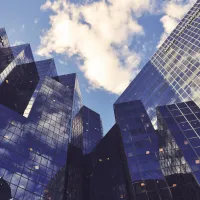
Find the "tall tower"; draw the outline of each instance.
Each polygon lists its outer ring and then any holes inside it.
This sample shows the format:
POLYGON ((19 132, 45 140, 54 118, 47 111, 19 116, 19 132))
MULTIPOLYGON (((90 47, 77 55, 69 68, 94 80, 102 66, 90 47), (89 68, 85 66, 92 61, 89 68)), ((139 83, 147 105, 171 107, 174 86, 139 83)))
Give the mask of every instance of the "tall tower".
POLYGON ((159 49, 147 63, 122 94, 115 103, 128 102, 134 100, 141 100, 143 103, 149 115, 153 125, 156 125, 156 115, 155 108, 160 105, 164 105, 189 100, 194 100, 200 107, 200 96, 199 92, 200 88, 200 31, 200 0, 198 0, 191 9, 185 16, 159 49))
MULTIPOLYGON (((71 75, 66 76, 67 83, 62 82, 57 74, 53 59, 36 62, 33 59, 30 45, 24 45, 13 47, 7 45, 0 48, 2 52, 0 60, 1 71, 0 74, 0 162, 0 175, 10 186, 12 199, 20 200, 47 199, 57 197, 61 199, 63 194, 58 195, 58 191, 53 188, 50 181, 62 170, 66 163, 67 157, 68 145, 71 135, 72 120, 74 105, 81 105, 81 99, 74 96, 78 82, 70 80, 71 75)), ((7 38, 4 31, 2 39, 7 38)), ((63 182, 59 178, 57 185, 63 182)))
POLYGON ((91 153, 95 146, 99 143, 103 136, 102 124, 101 120, 100 115, 92 110, 85 106, 83 106, 75 117, 73 121, 73 122, 72 143, 76 146, 81 146, 82 150, 83 150, 83 154, 87 154, 91 153), (76 144, 78 142, 81 144, 76 144))
POLYGON ((160 200, 164 199, 173 200, 166 180, 164 175, 163 175, 159 161, 159 143, 158 138, 154 129, 152 125, 149 117, 141 101, 137 100, 135 101, 127 102, 123 103, 115 104, 114 108, 116 121, 120 129, 122 137, 125 154, 127 159, 129 172, 131 179, 131 186, 133 195, 135 200, 147 200, 151 199, 160 200))
POLYGON ((122 200, 120 199, 127 200, 131 200, 133 196, 130 191, 130 183, 131 183, 124 151, 120 129, 116 123, 98 144, 90 154, 85 156, 84 159, 87 164, 85 168, 84 175, 84 199, 91 200, 95 199, 96 200, 122 200), (90 160, 90 164, 88 164, 88 160, 90 160))
POLYGON ((161 106, 157 108, 158 123, 158 132, 161 139, 159 145, 162 150, 159 155, 161 167, 169 185, 172 194, 174 199, 193 200, 200 198, 200 158, 200 138, 199 140, 200 132, 200 108, 192 101, 184 103, 179 103, 165 106, 161 106))

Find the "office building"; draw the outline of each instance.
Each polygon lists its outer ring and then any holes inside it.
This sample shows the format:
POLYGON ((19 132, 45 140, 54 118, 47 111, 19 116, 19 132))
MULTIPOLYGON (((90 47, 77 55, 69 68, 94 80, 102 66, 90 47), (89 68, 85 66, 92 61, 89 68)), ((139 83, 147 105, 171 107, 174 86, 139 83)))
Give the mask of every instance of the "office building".
POLYGON ((134 101, 116 104, 114 108, 115 114, 116 122, 119 126, 121 133, 126 156, 128 164, 129 171, 131 179, 131 184, 133 191, 135 200, 150 200, 148 199, 156 200, 165 199, 170 200, 172 199, 170 191, 165 177, 162 172, 158 157, 159 149, 158 137, 152 125, 149 117, 141 101, 137 100, 134 101))
POLYGON ((94 149, 92 152, 84 157, 84 163, 83 174, 84 186, 83 191, 84 189, 83 199, 91 200, 95 199, 96 200, 103 200, 101 199, 108 200, 112 199, 115 200, 120 200, 122 199, 127 200, 132 199, 130 187, 130 183, 131 183, 129 174, 123 145, 120 131, 119 126, 115 124, 108 132, 106 135, 94 149))
POLYGON ((103 136, 102 123, 100 117, 100 115, 92 110, 85 106, 82 106, 82 107, 78 113, 73 120, 73 125, 72 140, 72 144, 82 149, 83 153, 83 154, 87 154, 91 153, 94 148, 99 142, 102 138, 103 136))
POLYGON ((185 200, 189 199, 191 200, 200 199, 200 159, 199 161, 200 153, 200 108, 192 101, 184 103, 179 103, 165 106, 161 106, 157 108, 158 123, 158 132, 161 139, 159 145, 162 150, 159 155, 160 159, 161 168, 166 178, 171 189, 172 194, 174 199, 181 199, 185 200))
POLYGON ((198 106, 200 106, 200 56, 200 0, 198 0, 191 9, 185 16, 178 25, 153 56, 142 69, 115 103, 120 103, 135 100, 141 100, 143 103, 147 111, 154 126, 156 127, 156 113, 155 108, 160 105, 164 105, 191 100, 195 101, 198 106))
MULTIPOLYGON (((52 59, 44 61, 34 62, 31 50, 29 45, 20 45, 22 46, 11 47, 3 46, 0 50, 5 53, 1 58, 1 72, 0 76, 1 80, 0 89, 0 175, 1 179, 9 185, 11 192, 11 197, 16 200, 48 199, 52 197, 57 197, 58 191, 50 184, 52 179, 62 170, 66 163, 67 157, 68 144, 71 138, 71 131, 73 111, 78 109, 82 105, 80 95, 80 91, 76 91, 78 84, 76 76, 72 74, 60 77, 57 74, 55 65, 52 59), (76 81, 76 86, 71 87, 76 81)), ((5 190, 9 194, 8 186, 4 186, 5 190)), ((57 179, 57 184, 63 180, 57 179)), ((7 38, 5 35, 1 38, 7 38)), ((0 190, 2 193, 2 186, 0 190)))

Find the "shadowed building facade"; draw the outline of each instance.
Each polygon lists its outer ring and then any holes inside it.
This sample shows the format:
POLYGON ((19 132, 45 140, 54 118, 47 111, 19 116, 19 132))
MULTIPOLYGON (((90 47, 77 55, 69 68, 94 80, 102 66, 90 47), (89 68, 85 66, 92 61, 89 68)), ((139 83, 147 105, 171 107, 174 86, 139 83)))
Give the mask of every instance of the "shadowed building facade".
POLYGON ((90 154, 84 156, 83 165, 83 180, 84 184, 83 189, 83 199, 94 200, 92 199, 99 200, 103 199, 106 200, 122 200, 120 199, 128 200, 133 198, 130 188, 130 183, 131 183, 125 154, 120 131, 119 127, 115 124, 108 132, 90 154))
POLYGON ((101 119, 99 114, 95 112, 89 108, 85 106, 82 106, 80 110, 76 116, 74 117, 73 122, 72 140, 72 144, 82 149, 83 150, 83 154, 87 154, 91 153, 94 148, 99 142, 103 137, 103 132, 101 119))
POLYGON ((119 125, 126 157, 128 163, 128 167, 131 179, 131 187, 133 191, 133 195, 135 200, 150 200, 148 199, 156 200, 165 199, 170 200, 172 199, 171 195, 165 176, 163 175, 159 161, 159 143, 157 135, 152 125, 148 115, 141 101, 137 100, 130 102, 115 104, 114 109, 115 113, 116 123, 119 125))
POLYGON ((68 148, 68 152, 66 168, 66 179, 65 192, 64 199, 69 200, 85 200, 84 194, 87 193, 85 188, 90 187, 89 184, 85 178, 85 170, 91 169, 90 168, 92 161, 90 156, 84 156, 87 154, 91 153, 98 143, 99 143, 103 136, 102 124, 101 120, 100 115, 92 110, 83 105, 79 111, 73 119, 72 128, 72 136, 71 141, 68 148), (89 159, 85 159, 85 157, 89 157, 89 159))
POLYGON ((200 199, 200 159, 199 161, 200 153, 200 108, 192 101, 184 103, 179 103, 165 106, 161 106, 157 108, 158 123, 158 131, 160 139, 160 162, 163 173, 165 176, 171 189, 172 194, 174 199, 193 200, 200 199))

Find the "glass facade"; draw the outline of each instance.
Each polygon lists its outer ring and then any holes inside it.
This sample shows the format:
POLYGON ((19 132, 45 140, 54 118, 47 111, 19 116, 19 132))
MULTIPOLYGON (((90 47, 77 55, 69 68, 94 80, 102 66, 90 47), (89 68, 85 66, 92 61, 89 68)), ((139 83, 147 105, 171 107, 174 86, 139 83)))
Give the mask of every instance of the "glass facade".
POLYGON ((117 100, 115 104, 135 100, 141 100, 143 103, 147 111, 154 126, 156 127, 156 115, 155 108, 160 105, 170 104, 190 100, 194 100, 200 107, 200 96, 199 92, 200 88, 200 8, 200 0, 197 0, 196 4, 193 7, 185 16, 179 24, 162 45, 127 88, 117 100))
POLYGON ((125 152, 127 159, 129 171, 131 179, 134 196, 134 199, 139 200, 156 200, 165 199, 169 200, 172 199, 170 191, 166 180, 164 175, 163 175, 159 161, 159 143, 158 138, 147 113, 141 101, 138 100, 130 102, 115 104, 115 113, 116 123, 119 125, 123 141, 125 152))
POLYGON ((67 150, 68 140, 70 136, 72 101, 69 97, 69 89, 53 79, 46 77, 35 101, 28 118, 27 119, 6 107, 2 105, 0 106, 1 112, 1 117, 0 124, 1 128, 0 133, 1 134, 0 138, 1 143, 0 176, 4 178, 9 184, 11 188, 12 196, 15 199, 41 199, 45 192, 48 192, 49 196, 54 196, 54 191, 51 191, 51 188, 47 189, 46 186, 49 182, 66 163, 67 150))
POLYGON ((84 200, 86 196, 90 198, 88 191, 90 191, 90 184, 89 180, 85 177, 92 173, 92 163, 93 163, 91 155, 95 147, 99 143, 103 136, 101 120, 100 115, 84 105, 73 119, 72 128, 72 135, 71 142, 69 143, 67 160, 66 167, 66 172, 65 177, 66 182, 65 188, 64 199, 69 200, 84 200))
POLYGON ((84 197, 83 199, 92 200, 119 200, 123 199, 124 200, 128 200, 132 199, 132 195, 129 191, 130 180, 128 172, 127 164, 123 146, 122 141, 120 130, 118 126, 114 125, 106 135, 95 148, 92 153, 88 155, 84 159, 86 166, 84 169, 84 183, 88 184, 85 186, 84 197))
POLYGON ((26 44, 27 45, 22 45, 14 47, 0 48, 1 55, 0 58, 0 84, 2 84, 2 83, 11 72, 13 69, 19 65, 30 63, 34 62, 34 61, 30 45, 26 44))
POLYGON ((54 77, 54 79, 58 80, 60 82, 64 85, 70 88, 73 92, 71 94, 71 98, 74 99, 73 104, 72 116, 75 117, 75 116, 79 111, 82 106, 83 106, 82 101, 82 99, 79 85, 78 81, 77 76, 75 73, 71 73, 73 74, 63 75, 58 77, 54 77))
POLYGON ((75 146, 80 147, 81 147, 83 151, 83 154, 87 154, 91 153, 94 148, 99 142, 102 139, 103 135, 102 125, 100 115, 92 110, 85 106, 83 106, 75 117, 73 121, 72 144, 73 143, 75 146))
POLYGON ((200 0, 197 2, 124 92, 114 104, 114 108, 116 123, 103 139, 103 130, 100 115, 82 104, 81 92, 76 74, 58 75, 55 64, 53 59, 35 62, 29 44, 11 47, 4 29, 0 29, 0 199, 5 200, 58 200, 187 200, 200 200, 200 108, 200 65, 200 0), (195 100, 184 103, 178 103, 187 99, 195 100), (158 130, 154 129, 157 124, 158 130))
POLYGON ((200 159, 199 161, 200 153, 200 141, 199 137, 200 133, 200 108, 192 101, 184 103, 179 103, 165 106, 161 106, 157 108, 158 123, 158 131, 160 139, 160 149, 163 149, 160 152, 160 162, 163 173, 165 175, 169 185, 174 199, 182 199, 184 200, 189 199, 193 200, 200 199, 200 159))
MULTIPOLYGON (((34 62, 29 44, 13 47, 6 47, 6 51, 5 56, 2 56, 0 62, 3 69, 0 75, 1 80, 0 89, 0 182, 0 198, 4 198, 7 200, 11 198, 15 200, 63 199, 64 192, 62 193, 59 191, 64 190, 64 184, 65 180, 61 179, 61 174, 65 173, 68 147, 68 144, 71 137, 71 132, 72 118, 74 105, 80 105, 80 99, 74 97, 77 82, 71 81, 70 77, 75 75, 68 75, 64 78, 68 79, 68 85, 59 80, 55 80, 53 77, 57 76, 55 65, 53 60, 34 62), (11 55, 11 59, 4 65, 7 55, 11 55)), ((1 49, 5 50, 3 46, 1 49)))
POLYGON ((39 81, 39 76, 36 68, 35 63, 31 63, 27 64, 19 65, 18 66, 11 71, 11 72, 2 83, 0 86, 0 104, 1 104, 21 114, 23 114, 23 113, 25 109, 28 104, 32 94, 34 91, 39 81))
POLYGON ((48 59, 50 60, 46 60, 35 62, 34 63, 36 67, 38 75, 39 75, 39 81, 35 89, 32 94, 30 101, 29 101, 27 106, 25 110, 24 111, 23 116, 27 118, 29 115, 36 98, 41 87, 46 76, 51 77, 57 76, 57 72, 55 64, 53 59, 48 59))

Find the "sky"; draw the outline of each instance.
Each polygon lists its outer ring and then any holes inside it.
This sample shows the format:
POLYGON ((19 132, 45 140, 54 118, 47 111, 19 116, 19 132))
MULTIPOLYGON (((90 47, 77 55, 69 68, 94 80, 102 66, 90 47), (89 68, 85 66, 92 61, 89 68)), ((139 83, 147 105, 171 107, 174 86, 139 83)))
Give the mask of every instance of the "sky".
POLYGON ((30 43, 36 61, 50 58, 54 58, 59 75, 77 72, 84 105, 90 108, 100 114, 103 124, 104 135, 114 124, 114 119, 113 104, 116 100, 155 52, 195 2, 195 0, 101 0, 97 1, 87 0, 73 0, 69 1, 63 0, 21 0, 15 1, 11 0, 1 1, 0 26, 6 28, 11 45, 16 45, 24 43, 30 43))

